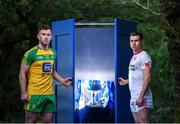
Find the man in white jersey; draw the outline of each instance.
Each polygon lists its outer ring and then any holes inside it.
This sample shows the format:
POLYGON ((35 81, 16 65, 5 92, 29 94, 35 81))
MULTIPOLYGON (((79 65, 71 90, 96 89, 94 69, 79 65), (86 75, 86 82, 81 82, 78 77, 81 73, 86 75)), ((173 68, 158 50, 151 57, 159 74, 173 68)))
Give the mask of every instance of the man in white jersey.
POLYGON ((150 111, 153 107, 153 104, 152 93, 150 89, 149 82, 150 84, 150 74, 151 64, 152 62, 150 57, 146 51, 141 50, 141 46, 143 42, 143 36, 142 34, 137 32, 133 32, 130 36, 130 45, 132 49, 134 54, 132 58, 131 59, 129 66, 129 72, 128 79, 124 79, 121 77, 118 78, 119 82, 120 85, 123 86, 127 84, 129 84, 129 89, 131 94, 130 105, 131 110, 135 121, 137 123, 148 123, 149 121, 150 111))

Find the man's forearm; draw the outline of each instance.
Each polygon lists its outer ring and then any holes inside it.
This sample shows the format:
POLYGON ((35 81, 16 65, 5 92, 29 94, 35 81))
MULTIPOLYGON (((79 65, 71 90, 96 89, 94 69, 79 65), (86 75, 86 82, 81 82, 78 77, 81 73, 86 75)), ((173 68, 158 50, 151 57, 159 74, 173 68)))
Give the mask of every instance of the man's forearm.
POLYGON ((53 74, 54 79, 64 84, 64 78, 59 75, 55 70, 53 74))
POLYGON ((150 77, 148 76, 149 77, 145 77, 143 84, 143 85, 142 89, 140 93, 140 97, 143 98, 145 95, 149 86, 150 81, 150 77))
POLYGON ((21 74, 20 72, 19 77, 19 81, 21 92, 21 94, 26 93, 26 75, 25 74, 21 74))

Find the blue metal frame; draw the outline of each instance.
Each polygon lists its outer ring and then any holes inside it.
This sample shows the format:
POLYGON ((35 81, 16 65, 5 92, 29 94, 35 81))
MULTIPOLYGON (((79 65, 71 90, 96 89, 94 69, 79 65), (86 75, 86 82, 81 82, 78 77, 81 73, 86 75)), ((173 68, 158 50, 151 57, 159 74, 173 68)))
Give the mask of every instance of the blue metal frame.
POLYGON ((75 44, 75 20, 73 19, 74 26, 73 27, 73 75, 72 79, 73 93, 73 123, 75 120, 74 116, 75 118, 74 112, 75 114, 75 110, 74 107, 75 109, 74 103, 74 98, 75 100, 74 95, 75 89, 74 85, 75 86, 74 82, 75 84, 75 53, 76 55, 75 50, 75 46, 74 48, 75 44))
MULTIPOLYGON (((53 36, 52 43, 52 48, 54 48, 57 52, 58 48, 58 44, 57 42, 58 38, 60 38, 61 36, 65 36, 70 34, 69 33, 69 32, 73 34, 71 34, 70 35, 73 35, 72 36, 72 56, 74 57, 74 48, 73 50, 74 43, 74 19, 67 19, 69 20, 65 20, 52 22, 52 38, 53 36), (67 23, 68 25, 64 25, 67 23), (72 26, 73 28, 73 29, 71 28, 72 26), (71 25, 72 23, 73 25, 71 25), (68 28, 66 27, 68 26, 68 28)), ((68 73, 64 73, 65 75, 60 74, 62 75, 60 76, 70 76, 74 77, 74 59, 73 57, 72 59, 72 74, 68 75, 66 74, 68 73)), ((54 80, 55 84, 55 94, 57 99, 58 88, 59 90, 60 86, 59 88, 60 85, 55 83, 58 83, 55 81, 54 80)), ((59 69, 59 65, 57 63, 58 59, 56 59, 56 65, 55 63, 56 68, 55 68, 57 72, 59 69)), ((55 122, 58 122, 57 116, 58 118, 58 112, 56 112, 55 115, 55 122)), ((58 102, 56 99, 57 106, 58 108, 58 102)), ((72 85, 74 81, 74 80, 73 78, 72 81, 72 85)), ((71 104, 74 106, 74 103, 71 104)), ((73 88, 72 88, 72 90, 75 90, 73 88)), ((73 123, 73 119, 72 117, 72 121, 73 123)), ((72 111, 73 113, 74 108, 72 111)), ((69 37, 71 38, 71 36, 69 37)), ((75 91, 73 91, 71 91, 73 92, 75 91)))
MULTIPOLYGON (((72 32, 73 36, 72 40, 73 46, 73 60, 72 73, 73 91, 73 95, 75 91, 74 82, 75 84, 75 57, 76 53, 75 48, 74 46, 76 45, 75 36, 75 26, 82 26, 80 25, 87 26, 85 25, 90 26, 98 25, 105 26, 114 26, 114 56, 115 66, 114 64, 115 72, 115 78, 114 82, 115 88, 115 123, 123 122, 132 122, 132 118, 125 117, 124 119, 124 115, 122 120, 121 121, 121 117, 123 114, 125 115, 130 111, 123 113, 124 111, 123 109, 122 112, 119 113, 119 109, 117 108, 120 108, 119 103, 120 101, 117 99, 119 98, 118 96, 120 92, 120 95, 124 93, 127 94, 128 92, 128 87, 123 88, 123 90, 118 84, 118 80, 116 79, 120 76, 127 76, 127 70, 124 69, 128 69, 127 66, 128 60, 129 58, 123 58, 126 63, 125 67, 124 68, 121 61, 121 67, 119 68, 119 66, 120 58, 118 57, 119 53, 118 53, 120 48, 121 50, 119 51, 123 52, 123 50, 125 49, 121 47, 124 45, 118 42, 122 42, 122 35, 124 35, 127 37, 129 37, 129 33, 133 31, 136 31, 136 23, 129 21, 124 20, 120 20, 115 18, 113 23, 75 23, 75 19, 71 19, 69 20, 73 22, 73 26, 72 32), (125 71, 123 72, 119 72, 120 70, 119 69, 123 69, 121 71, 125 71), (127 121, 127 119, 131 119, 129 120, 127 121)), ((54 38, 51 46, 57 50, 58 49, 57 42, 57 38, 56 34, 52 33, 54 38)), ((75 114, 74 116, 75 111, 74 100, 74 94, 73 96, 73 122, 75 119, 75 114)), ((58 87, 56 84, 55 88, 56 96, 58 87)), ((52 27, 56 25, 53 25, 59 22, 59 21, 52 23, 52 27)), ((66 28, 66 25, 64 25, 60 28, 66 28)), ((129 57, 130 53, 128 52, 127 52, 128 56, 126 57, 129 57)), ((57 117, 56 119, 55 117, 55 122, 57 122, 57 117)), ((60 35, 66 35, 66 33, 62 34, 60 35)), ((56 112, 56 117, 59 116, 57 114, 56 112)), ((67 20, 64 20, 61 22, 65 21, 69 21, 67 20)), ((58 67, 57 65, 57 61, 56 63, 56 67, 58 67)), ((129 49, 127 50, 129 51, 129 49)), ((123 57, 125 57, 124 55, 123 57)), ((128 105, 129 107, 129 104, 128 105)))
POLYGON ((130 95, 128 85, 123 87, 118 85, 118 83, 117 79, 119 76, 127 79, 128 77, 128 68, 131 56, 132 56, 132 51, 130 47, 129 41, 129 37, 131 32, 136 31, 136 26, 135 22, 124 20, 117 19, 115 20, 116 26, 116 65, 116 104, 116 122, 119 123, 132 123, 133 121, 132 113, 131 113, 129 105, 130 95))
MULTIPOLYGON (((117 20, 115 17, 114 22, 114 39, 115 51, 114 49, 115 53, 114 51, 115 57, 114 56, 115 62, 115 66, 114 64, 115 68, 115 79, 114 84, 115 82, 114 86, 115 84, 115 108, 117 108, 117 96, 116 98, 117 94, 117 87, 116 89, 117 85, 117 20)), ((117 109, 115 109, 115 122, 117 122, 117 109)))

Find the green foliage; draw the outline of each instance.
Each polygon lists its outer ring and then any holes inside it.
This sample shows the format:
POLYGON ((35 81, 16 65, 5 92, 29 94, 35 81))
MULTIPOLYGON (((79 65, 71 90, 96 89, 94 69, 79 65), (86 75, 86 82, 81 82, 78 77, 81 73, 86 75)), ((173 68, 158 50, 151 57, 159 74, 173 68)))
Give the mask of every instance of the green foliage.
POLYGON ((150 51, 153 60, 152 79, 151 84, 153 93, 154 95, 154 109, 152 113, 152 122, 159 123, 169 123, 174 121, 174 99, 173 94, 174 96, 174 83, 170 74, 171 69, 170 71, 169 57, 169 53, 167 49, 167 43, 160 41, 161 43, 158 48, 151 50, 150 51), (172 114, 169 114, 170 113, 172 114))
POLYGON ((151 79, 151 88, 153 93, 154 107, 154 108, 151 114, 151 122, 156 123, 167 123, 174 122, 174 115, 175 117, 174 108, 174 87, 174 83, 172 79, 170 65, 170 59, 167 42, 165 42, 166 38, 165 33, 163 27, 158 20, 158 17, 154 17, 154 21, 148 21, 144 23, 139 23, 138 28, 140 32, 143 32, 144 36, 145 36, 143 49, 144 48, 150 54, 152 58, 152 62, 151 79), (167 113, 172 113, 170 114, 167 113))
MULTIPOLYGON (((170 54, 167 47, 169 45, 165 42, 166 38, 165 28, 161 21, 162 17, 158 14, 163 10, 163 13, 169 7, 174 7, 169 5, 160 10, 161 5, 158 1, 152 0, 148 5, 147 0, 135 0, 141 3, 137 4, 134 0, 2 0, 0 3, 0 63, 1 69, 0 76, 0 106, 1 110, 0 117, 0 122, 23 122, 24 118, 23 106, 20 102, 20 91, 18 81, 18 75, 21 58, 25 51, 37 44, 36 40, 35 30, 37 25, 43 23, 51 24, 52 21, 74 18, 78 21, 85 22, 112 22, 115 17, 122 19, 137 21, 139 31, 143 33, 145 37, 144 49, 148 51, 152 57, 153 63, 151 85, 154 96, 154 108, 152 115, 151 122, 174 122, 174 99, 173 95, 174 83, 171 75, 170 54)), ((173 15, 176 9, 174 9, 168 12, 173 15)), ((172 23, 170 24, 176 25, 176 23, 172 23)), ((178 26, 174 29, 179 29, 178 26)), ((166 0, 159 0, 164 1, 166 0)))

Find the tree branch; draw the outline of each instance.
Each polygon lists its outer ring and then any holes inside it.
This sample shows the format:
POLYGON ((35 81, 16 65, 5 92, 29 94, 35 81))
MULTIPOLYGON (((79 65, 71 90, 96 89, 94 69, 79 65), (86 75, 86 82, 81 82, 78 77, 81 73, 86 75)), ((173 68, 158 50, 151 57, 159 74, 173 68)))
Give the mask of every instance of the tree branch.
POLYGON ((149 0, 147 0, 147 6, 142 5, 139 1, 138 3, 138 0, 134 0, 132 1, 141 7, 146 10, 148 10, 155 15, 158 15, 159 17, 160 13, 156 12, 150 8, 150 4, 149 0))

